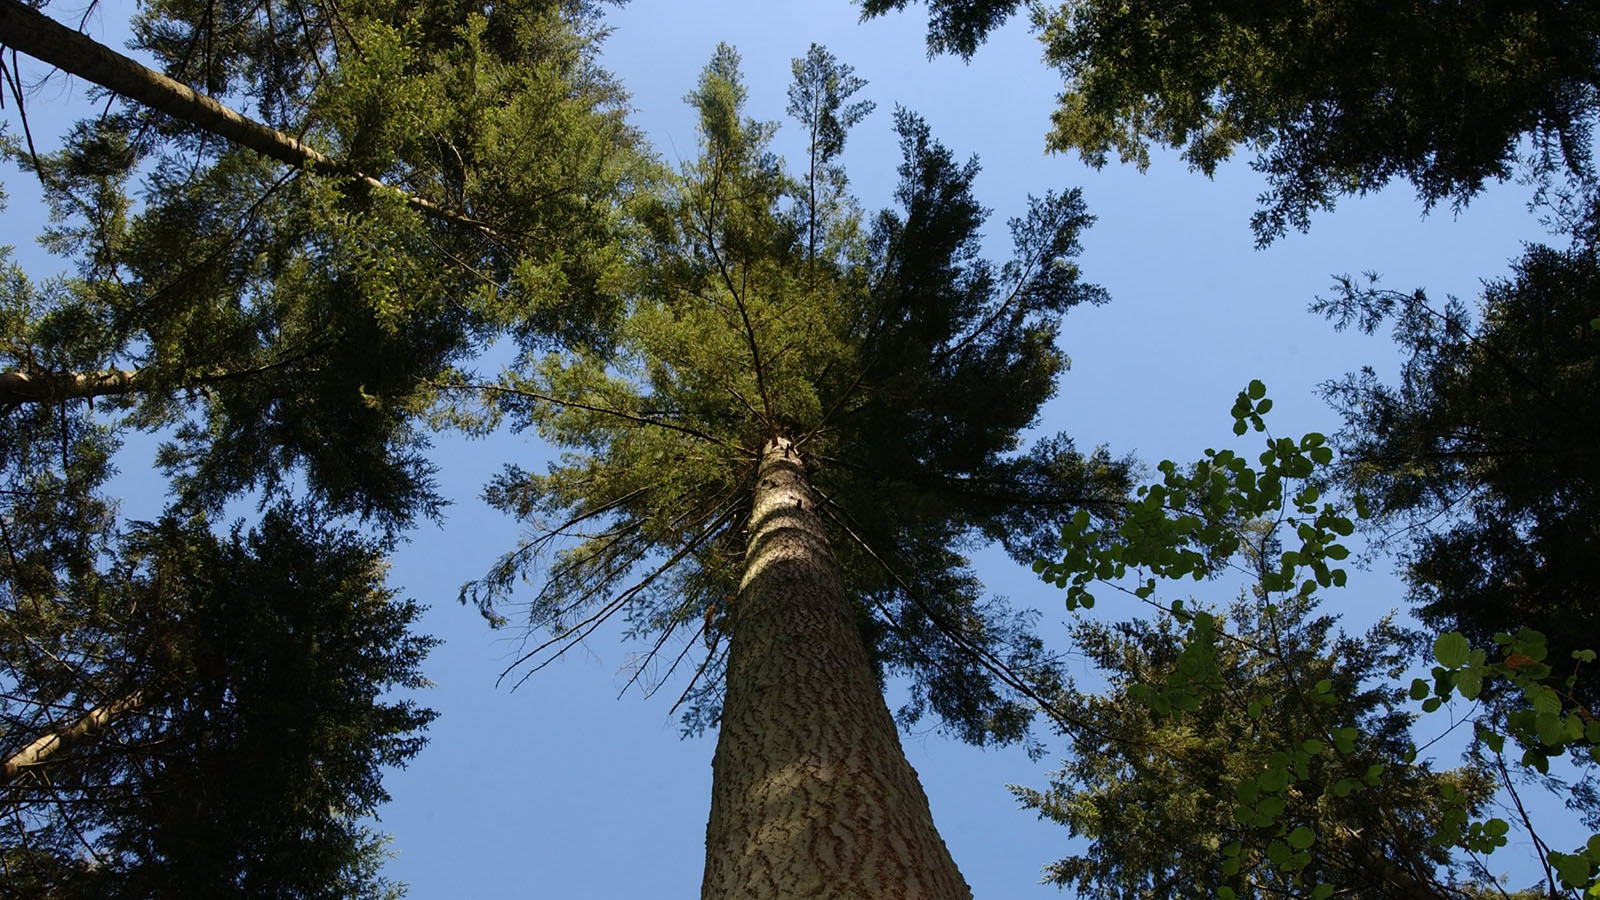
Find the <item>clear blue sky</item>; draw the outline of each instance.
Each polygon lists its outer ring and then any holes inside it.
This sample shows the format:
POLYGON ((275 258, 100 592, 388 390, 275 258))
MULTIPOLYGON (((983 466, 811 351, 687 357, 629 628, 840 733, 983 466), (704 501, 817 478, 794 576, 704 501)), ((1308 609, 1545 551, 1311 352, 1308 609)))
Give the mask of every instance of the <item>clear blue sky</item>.
MULTIPOLYGON (((1247 220, 1263 183, 1241 160, 1208 180, 1163 154, 1145 174, 1113 164, 1096 173, 1073 157, 1043 155, 1043 136, 1058 83, 1023 21, 1010 23, 971 62, 925 58, 921 9, 862 25, 848 0, 729 0, 691 3, 638 0, 607 15, 614 29, 604 59, 633 94, 634 119, 665 158, 690 158, 697 152, 693 118, 682 101, 718 41, 733 43, 743 55, 751 115, 782 120, 790 60, 820 42, 867 79, 878 110, 852 133, 844 158, 855 190, 869 210, 888 204, 899 156, 889 121, 896 102, 925 115, 935 135, 959 154, 982 158, 978 197, 995 210, 988 232, 1003 239, 1005 219, 1022 211, 1027 193, 1080 186, 1098 222, 1086 237, 1081 269, 1113 296, 1110 305, 1071 312, 1061 336, 1073 364, 1039 428, 1149 459, 1190 459, 1230 438, 1228 412, 1234 393, 1252 378, 1263 378, 1276 402, 1273 426, 1280 433, 1333 429, 1336 422, 1314 394, 1314 385, 1365 364, 1392 373, 1397 359, 1387 340, 1337 333, 1304 309, 1338 274, 1377 270, 1391 287, 1470 297, 1541 232, 1517 184, 1494 189, 1456 218, 1447 209, 1426 217, 1406 186, 1342 203, 1336 213, 1317 216, 1312 231, 1255 251, 1247 220)), ((436 686, 424 700, 441 711, 429 745, 406 771, 390 775, 381 827, 396 836, 391 876, 411 883, 413 897, 691 898, 698 895, 714 737, 683 740, 668 708, 683 685, 671 683, 652 699, 618 695, 633 648, 604 631, 513 693, 493 683, 517 651, 518 631, 490 632, 475 612, 454 603, 457 588, 515 542, 518 526, 477 501, 485 479, 507 461, 536 462, 543 452, 531 439, 509 435, 471 443, 443 437, 437 446, 442 488, 455 502, 443 527, 423 526, 398 553, 390 580, 431 607, 421 627, 445 639, 425 667, 436 686)), ((932 732, 901 734, 908 756, 925 783, 940 830, 979 899, 1058 896, 1038 882, 1040 867, 1066 851, 1066 831, 1017 810, 1005 784, 1041 785, 1054 760, 1031 763, 1020 750, 977 751, 932 732)), ((1042 610, 1046 639, 1061 640, 1067 615, 1052 592, 996 553, 984 553, 979 570, 995 591, 1042 610)), ((0 240, 15 244, 37 274, 53 267, 29 245, 42 215, 31 187, 10 168, 0 173, 12 198, 0 240)), ((1379 570, 1332 599, 1360 622, 1403 603, 1394 580, 1379 570)), ((32 101, 32 116, 55 122, 85 91, 58 78, 32 101)), ((148 515, 161 484, 138 481, 149 466, 136 457, 123 465, 129 513, 148 515)), ((76 21, 81 0, 49 6, 57 21, 76 21)), ((799 160, 799 137, 780 131, 778 150, 799 160)))

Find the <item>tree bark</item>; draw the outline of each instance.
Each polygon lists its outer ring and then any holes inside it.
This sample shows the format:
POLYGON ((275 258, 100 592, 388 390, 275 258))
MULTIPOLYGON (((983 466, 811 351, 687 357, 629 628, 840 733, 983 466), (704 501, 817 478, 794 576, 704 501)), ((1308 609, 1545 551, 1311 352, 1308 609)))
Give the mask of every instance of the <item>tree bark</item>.
POLYGON ((852 617, 831 548, 821 525, 801 459, 789 440, 780 437, 767 445, 758 471, 742 587, 729 616, 731 644, 725 697, 715 757, 702 900, 848 900, 956 900, 972 896, 933 823, 926 795, 906 757, 852 617))
POLYGON ((94 372, 28 373, 12 371, 0 372, 0 409, 23 403, 52 402, 132 393, 143 388, 144 380, 138 370, 109 369, 94 372))
POLYGON ((39 737, 0 763, 0 785, 9 785, 29 768, 43 764, 59 751, 102 729, 121 715, 137 708, 143 703, 143 693, 136 691, 109 704, 91 709, 70 725, 39 737))
POLYGON ((0 0, 0 44, 56 67, 137 102, 281 162, 322 174, 346 177, 362 187, 391 193, 425 214, 471 228, 494 238, 499 235, 488 225, 447 209, 429 200, 406 193, 328 157, 291 137, 241 114, 171 78, 56 22, 18 0, 0 0))

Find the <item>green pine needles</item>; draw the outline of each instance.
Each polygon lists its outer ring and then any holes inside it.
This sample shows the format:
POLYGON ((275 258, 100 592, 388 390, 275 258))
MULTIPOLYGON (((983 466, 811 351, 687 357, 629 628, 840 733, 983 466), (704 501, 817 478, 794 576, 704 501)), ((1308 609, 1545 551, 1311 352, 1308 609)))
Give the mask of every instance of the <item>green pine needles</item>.
POLYGON ((809 165, 795 177, 768 148, 776 125, 747 118, 736 52, 721 46, 687 99, 700 112, 702 151, 641 208, 623 317, 612 352, 568 352, 533 358, 490 389, 497 411, 567 452, 543 474, 511 466, 489 487, 489 501, 532 525, 535 533, 462 594, 496 618, 522 575, 531 573, 541 585, 528 601, 530 622, 554 634, 518 662, 536 668, 619 613, 671 670, 698 654, 684 697, 686 728, 699 731, 716 721, 726 643, 718 639, 735 621, 754 471, 767 440, 789 438, 804 457, 868 650, 881 671, 911 675, 912 701, 901 713, 909 721, 932 711, 959 736, 977 742, 1020 739, 1033 710, 1026 698, 1059 681, 1056 665, 1021 615, 986 597, 959 548, 996 539, 1024 559, 1077 509, 1113 517, 1128 480, 1127 463, 1054 437, 1021 454, 1021 433, 1033 423, 1066 363, 1056 343, 1062 315, 1076 304, 1105 302, 1105 293, 1077 277, 1078 234, 1091 222, 1076 191, 1037 198, 1011 226, 1016 255, 999 266, 981 258, 978 237, 987 212, 970 193, 977 162, 959 163, 914 113, 895 111, 902 152, 897 208, 867 218, 851 199, 836 158, 849 126, 871 108, 848 100, 862 83, 820 47, 797 63, 791 110, 808 133, 809 165))

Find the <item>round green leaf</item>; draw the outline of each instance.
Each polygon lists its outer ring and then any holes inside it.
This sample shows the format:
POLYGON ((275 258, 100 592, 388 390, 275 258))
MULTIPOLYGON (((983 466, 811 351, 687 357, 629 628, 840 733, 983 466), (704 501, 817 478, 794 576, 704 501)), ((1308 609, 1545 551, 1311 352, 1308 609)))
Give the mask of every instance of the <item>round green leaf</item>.
POLYGON ((1441 665, 1451 668, 1458 667, 1466 663, 1471 649, 1470 644, 1464 635, 1453 631, 1439 636, 1434 643, 1434 655, 1441 665))
POLYGON ((1270 769, 1258 776, 1258 783, 1262 791, 1270 793, 1277 793, 1286 789, 1289 782, 1289 772, 1285 769, 1270 769))
POLYGON ((1550 713, 1539 713, 1535 720, 1535 730, 1541 742, 1549 746, 1556 746, 1563 743, 1563 724, 1559 715, 1550 713))
POLYGON ((1410 688, 1410 695, 1411 699, 1419 701, 1427 698, 1431 692, 1431 687, 1424 679, 1416 678, 1412 682, 1410 688))
POLYGON ((1585 856, 1574 854, 1565 854, 1552 851, 1549 855, 1549 861, 1564 884, 1571 888, 1580 888, 1586 886, 1589 878, 1590 870, 1590 863, 1585 856))

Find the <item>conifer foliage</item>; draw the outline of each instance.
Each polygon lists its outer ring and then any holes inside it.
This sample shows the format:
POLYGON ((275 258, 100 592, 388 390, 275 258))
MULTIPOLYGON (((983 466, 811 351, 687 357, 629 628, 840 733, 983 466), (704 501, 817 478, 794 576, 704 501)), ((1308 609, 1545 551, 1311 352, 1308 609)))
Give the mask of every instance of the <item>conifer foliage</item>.
POLYGON ((1148 692, 1184 678, 1192 664, 1185 628, 1170 616, 1109 624, 1079 620, 1073 638, 1110 682, 1102 693, 1071 688, 1056 705, 1103 724, 1107 733, 1091 744, 1079 744, 1045 790, 1013 788, 1025 805, 1090 842, 1084 850, 1047 866, 1046 879, 1098 900, 1183 897, 1202 885, 1209 893, 1224 885, 1246 899, 1303 891, 1302 883, 1330 883, 1367 897, 1457 898, 1470 894, 1440 874, 1453 862, 1449 847, 1428 840, 1432 825, 1446 814, 1441 789, 1481 814, 1494 789, 1493 778, 1478 765, 1442 772, 1404 762, 1413 716, 1405 712, 1406 694, 1390 676, 1414 660, 1419 637, 1386 619, 1361 635, 1339 634, 1334 616, 1318 614, 1314 600, 1292 598, 1269 605, 1258 592, 1219 613, 1215 646, 1216 684, 1180 717, 1152 713, 1148 692), (1342 728, 1360 728, 1346 758, 1334 762, 1302 752, 1293 755, 1305 776, 1294 789, 1258 795, 1255 785, 1239 788, 1283 755, 1281 735, 1315 735, 1342 728), (1277 804, 1280 815, 1295 824, 1277 844, 1238 810, 1243 801, 1277 804), (1337 709, 1300 704, 1295 686, 1323 684, 1344 702, 1337 709), (1375 767, 1385 773, 1382 794, 1354 790, 1344 773, 1375 767), (1305 849, 1316 844, 1302 866, 1286 872, 1275 867, 1280 848, 1305 849))
MULTIPOLYGON (((1380 0, 1322 0, 1288 4, 1074 0, 1026 4, 1049 63, 1061 72, 1064 85, 1047 140, 1052 151, 1078 150, 1091 164, 1103 165, 1114 151, 1122 161, 1148 165, 1151 144, 1178 149, 1195 168, 1209 174, 1242 147, 1256 154, 1253 165, 1270 180, 1252 224, 1260 242, 1309 225, 1311 213, 1332 206, 1340 195, 1373 191, 1398 178, 1410 181, 1424 203, 1466 203, 1489 183, 1524 169, 1543 179, 1572 174, 1578 182, 1592 180, 1591 143, 1595 113, 1600 109, 1600 14, 1593 4, 1546 0, 1499 0, 1471 3, 1391 3, 1380 0)), ((1024 6, 1019 0, 927 0, 929 50, 971 57, 988 34, 1024 6)), ((912 5, 912 0, 859 0, 867 17, 912 5)))
MULTIPOLYGON (((39 178, 58 221, 49 235, 52 249, 80 259, 80 274, 39 306, 14 309, 0 354, 0 404, 46 403, 101 395, 140 429, 177 428, 164 461, 189 501, 213 510, 239 490, 279 488, 292 470, 332 507, 397 527, 437 508, 416 416, 432 401, 428 388, 490 339, 509 330, 528 343, 600 340, 614 315, 605 282, 613 261, 617 190, 637 156, 621 118, 619 90, 594 65, 594 32, 586 7, 560 4, 375 4, 351 9, 245 4, 223 16, 208 4, 149 5, 134 21, 135 42, 162 63, 163 74, 119 58, 134 83, 168 79, 180 90, 257 98, 258 127, 311 153, 290 167, 168 110, 133 105, 79 124, 58 154, 16 154, 39 178), (142 176, 147 200, 137 209, 129 194, 142 176)), ((19 29, 41 16, 7 0, 6 27, 19 29)), ((72 71, 75 58, 45 59, 72 71)))
MULTIPOLYGON (((1077 277, 1077 234, 1091 222, 1076 191, 1033 200, 1027 215, 1010 223, 1017 256, 999 267, 979 256, 979 230, 987 213, 970 193, 977 162, 957 163, 917 116, 901 109, 894 116, 903 154, 897 211, 883 210, 867 225, 847 197, 832 198, 811 257, 804 199, 812 186, 792 179, 767 147, 775 125, 744 118, 737 54, 723 46, 688 99, 700 112, 704 150, 642 215, 645 229, 616 355, 552 353, 492 389, 502 413, 571 452, 542 475, 511 465, 489 490, 490 501, 537 526, 539 532, 463 593, 490 614, 512 595, 519 576, 548 556, 548 579, 530 602, 530 619, 566 637, 585 633, 607 616, 623 611, 644 632, 699 629, 715 644, 736 594, 755 465, 766 442, 785 436, 805 459, 875 660, 890 669, 920 672, 930 707, 971 740, 1020 738, 1022 710, 1001 698, 984 663, 1008 654, 1017 671, 1048 668, 1014 618, 985 605, 978 582, 954 548, 977 538, 1002 539, 1023 559, 1051 519, 1085 507, 1109 515, 1127 480, 1125 465, 1102 450, 1081 454, 1065 436, 1040 441, 1031 453, 1017 453, 1020 431, 1032 423, 1066 361, 1055 343, 1061 314, 1079 302, 1103 303, 1105 294, 1077 277), (931 649, 942 642, 977 651, 972 657, 931 649)), ((715 722, 714 690, 690 694, 712 704, 690 710, 691 728, 715 722)))
POLYGON ((219 538, 201 521, 168 520, 132 528, 120 543, 116 564, 104 571, 80 570, 63 586, 35 580, 16 585, 0 646, 9 684, 0 712, 5 748, 0 845, 8 889, 20 897, 388 897, 395 887, 378 874, 384 841, 362 822, 385 800, 380 767, 402 765, 419 750, 432 712, 384 693, 425 684, 418 668, 432 640, 407 634, 420 609, 382 586, 381 549, 351 533, 331 529, 306 510, 284 507, 270 512, 256 529, 219 538))
MULTIPOLYGON (((1600 679, 1572 653, 1593 649, 1600 616, 1593 599, 1600 590, 1600 472, 1596 451, 1600 430, 1591 389, 1600 375, 1600 244, 1592 211, 1566 249, 1531 245, 1507 275, 1487 282, 1474 310, 1454 298, 1435 304, 1420 290, 1408 294, 1385 289, 1376 281, 1342 280, 1338 293, 1317 305, 1337 325, 1372 332, 1387 322, 1407 356, 1398 384, 1387 385, 1368 369, 1328 385, 1325 393, 1344 416, 1342 482, 1374 498, 1378 521, 1397 533, 1419 618, 1440 629, 1457 629, 1478 644, 1489 644, 1494 634, 1533 628, 1549 637, 1550 664, 1559 679, 1575 675, 1574 697, 1592 709, 1600 702, 1600 679)), ((1591 815, 1599 806, 1589 789, 1591 815)))
MULTIPOLYGON (((384 842, 363 823, 385 798, 379 776, 415 755, 432 714, 388 692, 425 686, 418 667, 431 641, 409 633, 419 609, 384 587, 382 560, 403 527, 438 510, 423 418, 452 370, 507 333, 529 346, 603 343, 614 319, 618 191, 640 162, 613 83, 595 64, 597 23, 588 3, 146 3, 133 18, 133 43, 154 69, 88 40, 24 3, 0 0, 0 40, 125 98, 75 126, 53 153, 27 133, 0 136, 7 154, 40 182, 53 216, 46 246, 77 265, 72 276, 35 285, 0 254, 0 875, 10 897, 389 897, 401 890, 379 876, 384 842), (125 522, 108 487, 114 455, 133 431, 155 433, 171 504, 125 522), (224 506, 251 493, 263 514, 251 529, 226 523, 224 506)), ((7 102, 31 103, 12 78, 7 102)))

